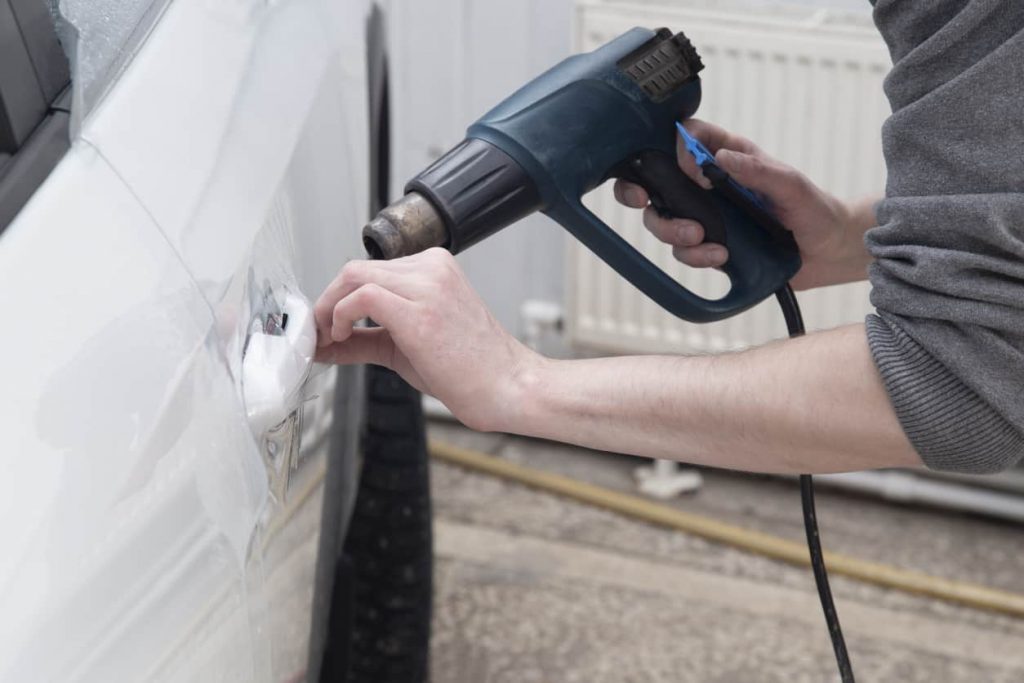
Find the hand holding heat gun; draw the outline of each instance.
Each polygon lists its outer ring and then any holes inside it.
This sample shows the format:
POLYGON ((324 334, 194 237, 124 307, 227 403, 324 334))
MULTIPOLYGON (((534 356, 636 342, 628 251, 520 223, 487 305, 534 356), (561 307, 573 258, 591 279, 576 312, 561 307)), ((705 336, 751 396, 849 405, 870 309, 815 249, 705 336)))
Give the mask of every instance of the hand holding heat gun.
POLYGON ((364 243, 373 258, 395 258, 440 245, 456 253, 536 210, 544 212, 653 300, 678 317, 695 322, 720 320, 744 311, 779 290, 801 267, 796 241, 751 192, 731 180, 704 149, 696 159, 713 185, 712 191, 701 188, 681 171, 676 160, 676 123, 695 114, 701 98, 700 57, 683 34, 635 28, 591 53, 570 57, 523 87, 468 128, 467 138, 407 184, 405 197, 386 208, 363 230, 364 243), (705 240, 726 245, 730 257, 722 268, 732 283, 728 294, 714 301, 691 292, 657 267, 582 204, 581 197, 610 178, 620 178, 643 186, 653 205, 662 215, 696 220, 704 226, 705 240))
MULTIPOLYGON (((749 189, 732 178, 709 151, 677 121, 694 115, 701 97, 700 58, 684 35, 635 28, 592 53, 571 57, 520 89, 470 127, 466 139, 407 184, 405 197, 380 212, 363 230, 364 245, 373 258, 395 258, 442 246, 454 254, 536 210, 546 213, 648 296, 676 316, 694 322, 711 322, 735 315, 776 293, 791 336, 801 336, 805 328, 789 281, 802 267, 796 240, 749 189), (584 194, 613 177, 641 186, 659 216, 699 221, 706 241, 727 246, 728 259, 722 267, 732 283, 726 295, 714 301, 692 293, 654 265, 582 204, 584 194), (676 132, 686 151, 712 189, 704 189, 683 172, 676 158, 676 132)), ((679 417, 694 411, 672 409, 681 394, 703 406, 703 398, 747 380, 752 368, 760 370, 761 386, 777 387, 779 360, 793 363, 796 352, 774 348, 758 354, 759 361, 742 367, 742 376, 711 383, 705 374, 696 391, 675 391, 690 376, 665 377, 681 366, 673 359, 650 357, 606 363, 600 360, 553 363, 529 351, 496 324, 448 254, 436 249, 399 265, 352 261, 318 300, 316 314, 321 334, 319 359, 337 362, 373 362, 394 368, 415 386, 439 396, 465 423, 486 430, 512 431, 637 453, 636 440, 650 445, 650 417, 670 406, 658 421, 678 427, 679 417), (616 386, 627 367, 634 366, 640 392, 606 403, 601 422, 587 389, 616 386), (382 328, 356 328, 357 320, 374 318, 382 328), (624 442, 622 424, 643 429, 624 442), (528 408, 542 395, 549 402, 537 409, 528 408)), ((853 683, 853 673, 830 589, 816 522, 811 476, 801 475, 801 494, 811 563, 842 681, 853 683)), ((805 232, 808 256, 828 268, 824 235, 864 232, 824 229, 812 214, 851 220, 811 187, 786 174, 791 191, 778 205, 790 226, 818 226, 805 232)), ((716 413, 718 428, 699 447, 703 457, 708 444, 729 445, 733 403, 744 404, 746 393, 725 393, 732 398, 716 413)), ((766 420, 760 430, 788 448, 793 442, 787 420, 766 420)), ((755 186, 772 173, 746 174, 731 155, 721 161, 755 186)), ((861 337, 852 342, 853 361, 873 368, 861 337)), ((704 414, 680 432, 688 441, 710 422, 704 414)), ((861 372, 873 391, 882 391, 873 373, 861 372)), ((849 332, 838 332, 839 347, 851 350, 849 332)), ((805 393, 830 385, 818 379, 804 386, 805 393)), ((766 403, 755 398, 754 415, 766 413, 766 403)), ((863 258, 853 257, 851 272, 863 267, 863 258)), ((792 464, 793 454, 776 455, 777 461, 792 464)), ((722 457, 736 457, 735 447, 722 457)))

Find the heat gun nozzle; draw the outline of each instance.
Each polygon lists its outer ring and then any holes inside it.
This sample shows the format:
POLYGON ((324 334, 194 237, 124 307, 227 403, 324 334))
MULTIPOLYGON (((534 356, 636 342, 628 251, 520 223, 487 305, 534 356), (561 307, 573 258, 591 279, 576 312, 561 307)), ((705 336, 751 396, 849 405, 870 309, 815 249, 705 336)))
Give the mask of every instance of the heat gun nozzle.
POLYGON ((436 246, 446 246, 449 240, 448 231, 441 216, 431 203, 418 192, 410 192, 399 200, 385 208, 364 227, 362 234, 364 246, 370 258, 387 260, 417 253, 436 246))

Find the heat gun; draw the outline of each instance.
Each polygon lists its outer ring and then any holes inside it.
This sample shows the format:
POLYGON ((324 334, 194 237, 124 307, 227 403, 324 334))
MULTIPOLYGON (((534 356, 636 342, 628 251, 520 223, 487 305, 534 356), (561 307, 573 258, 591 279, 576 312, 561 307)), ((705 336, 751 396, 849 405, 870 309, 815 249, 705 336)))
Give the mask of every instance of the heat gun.
MULTIPOLYGON (((701 59, 685 34, 635 28, 592 52, 570 57, 521 88, 469 127, 466 138, 407 184, 404 197, 382 210, 363 230, 363 240, 370 257, 391 259, 441 245, 455 254, 537 210, 546 214, 655 302, 682 319, 700 323, 721 320, 742 312, 775 293, 792 336, 803 334, 803 323, 789 281, 801 267, 798 248, 790 232, 781 225, 757 195, 734 181, 715 162, 714 157, 677 122, 695 114, 701 100, 701 59), (661 216, 693 219, 704 225, 705 241, 726 245, 729 256, 722 269, 730 280, 730 290, 717 301, 701 297, 668 276, 582 204, 584 194, 615 177, 642 185, 661 216), (677 161, 676 134, 713 186, 707 191, 682 172, 677 161)), ((842 680, 853 683, 853 674, 830 590, 817 528, 811 476, 801 475, 801 493, 811 562, 842 680)))
POLYGON ((521 88, 469 127, 466 139, 409 182, 404 197, 379 213, 363 230, 364 243, 372 258, 394 258, 442 245, 455 254, 534 211, 543 211, 636 287, 674 315, 692 322, 711 322, 739 314, 782 288, 801 266, 794 238, 752 194, 711 163, 703 167, 715 188, 706 191, 682 172, 676 158, 676 120, 692 117, 701 102, 700 56, 683 33, 635 28, 593 52, 570 57, 521 88), (581 197, 610 178, 621 178, 643 186, 661 215, 698 220, 705 228, 705 240, 726 245, 729 259, 722 269, 732 282, 728 294, 715 301, 696 295, 657 267, 582 204, 581 197))

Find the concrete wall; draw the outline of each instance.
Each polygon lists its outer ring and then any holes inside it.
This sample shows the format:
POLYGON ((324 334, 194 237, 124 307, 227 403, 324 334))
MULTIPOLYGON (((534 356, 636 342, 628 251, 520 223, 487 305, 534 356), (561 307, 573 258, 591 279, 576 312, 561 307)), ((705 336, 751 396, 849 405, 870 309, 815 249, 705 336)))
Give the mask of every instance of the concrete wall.
MULTIPOLYGON (((399 193, 405 182, 442 153, 462 139, 466 126, 519 86, 569 54, 572 47, 573 0, 392 0, 389 4, 395 125, 393 191, 399 193)), ((566 236, 561 228, 543 216, 533 216, 476 246, 458 258, 499 320, 514 333, 520 333, 519 308, 524 299, 540 299, 563 303, 566 236)), ((859 11, 869 11, 868 0, 787 0, 787 4, 859 11)), ((751 5, 763 7, 764 2, 750 0, 751 5)))

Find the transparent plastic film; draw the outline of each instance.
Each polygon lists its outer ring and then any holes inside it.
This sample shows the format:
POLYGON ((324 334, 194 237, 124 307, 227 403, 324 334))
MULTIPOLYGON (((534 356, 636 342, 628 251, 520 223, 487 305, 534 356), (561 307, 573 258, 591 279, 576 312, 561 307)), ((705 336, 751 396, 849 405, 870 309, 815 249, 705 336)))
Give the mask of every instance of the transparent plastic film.
POLYGON ((217 312, 219 329, 226 333, 224 354, 227 359, 241 358, 240 365, 233 369, 251 431, 258 444, 267 470, 270 492, 278 503, 284 502, 291 472, 298 465, 303 431, 303 408, 307 402, 318 398, 321 390, 314 363, 316 332, 311 301, 301 290, 296 274, 296 258, 292 235, 287 218, 289 207, 286 193, 276 198, 263 228, 256 236, 245 273, 239 273, 217 312))
POLYGON ((170 0, 47 0, 57 29, 57 33, 69 61, 72 77, 71 138, 76 139, 82 121, 97 104, 125 67, 170 0))
POLYGON ((248 418, 255 434, 261 435, 285 418, 301 404, 303 387, 310 372, 315 349, 316 335, 310 303, 299 293, 283 286, 264 290, 254 302, 254 312, 246 341, 242 365, 242 388, 248 418))
POLYGON ((27 206, 29 226, 17 251, 1 250, 0 289, 13 294, 3 302, 12 319, 33 321, 32 335, 10 335, 1 373, 14 398, 4 403, 5 427, 19 457, 10 458, 0 500, 5 520, 5 551, 0 562, 0 583, 6 587, 0 600, 0 681, 136 681, 157 679, 147 673, 182 633, 202 632, 207 643, 217 638, 236 653, 240 672, 255 647, 244 597, 253 580, 246 576, 258 518, 268 496, 265 471, 231 375, 210 341, 215 320, 209 305, 148 214, 110 166, 89 145, 74 145, 42 190, 44 199, 27 206))
POLYGON ((299 410, 306 396, 303 390, 312 368, 316 344, 316 334, 311 301, 300 291, 295 272, 295 250, 287 216, 289 209, 287 196, 281 195, 275 201, 268 216, 253 245, 239 307, 245 317, 222 329, 229 330, 227 358, 240 356, 229 349, 242 346, 240 380, 250 426, 257 437, 263 436, 299 410))

